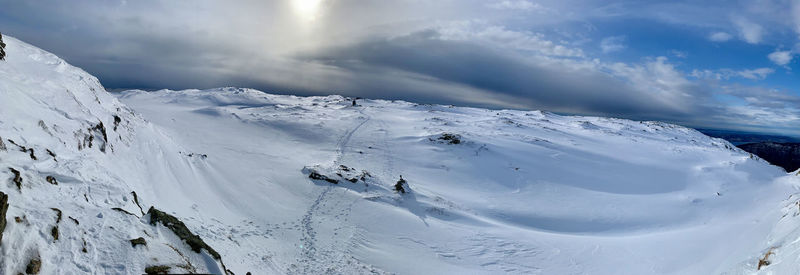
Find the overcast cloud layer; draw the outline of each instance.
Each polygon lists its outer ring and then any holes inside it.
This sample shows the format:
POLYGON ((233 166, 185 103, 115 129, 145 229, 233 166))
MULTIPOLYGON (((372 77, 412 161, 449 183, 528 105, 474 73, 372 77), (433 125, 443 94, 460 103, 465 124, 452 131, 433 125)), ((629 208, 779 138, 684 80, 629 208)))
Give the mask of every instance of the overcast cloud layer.
POLYGON ((107 88, 179 89, 230 86, 250 87, 274 93, 295 94, 330 94, 500 108, 541 109, 564 113, 602 115, 648 120, 663 120, 691 126, 800 135, 800 77, 795 75, 800 53, 800 1, 784 0, 710 1, 486 0, 395 0, 151 1, 12 1, 0 0, 0 31, 50 51, 99 77, 107 88))

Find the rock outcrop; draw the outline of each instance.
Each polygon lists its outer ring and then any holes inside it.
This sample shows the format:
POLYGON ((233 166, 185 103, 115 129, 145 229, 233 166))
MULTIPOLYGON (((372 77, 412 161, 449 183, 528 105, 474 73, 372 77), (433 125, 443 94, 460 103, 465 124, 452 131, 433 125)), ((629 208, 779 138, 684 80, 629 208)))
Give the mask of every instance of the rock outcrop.
POLYGON ((0 192, 0 244, 2 243, 3 235, 7 222, 6 216, 9 205, 8 202, 8 195, 2 192, 0 192))

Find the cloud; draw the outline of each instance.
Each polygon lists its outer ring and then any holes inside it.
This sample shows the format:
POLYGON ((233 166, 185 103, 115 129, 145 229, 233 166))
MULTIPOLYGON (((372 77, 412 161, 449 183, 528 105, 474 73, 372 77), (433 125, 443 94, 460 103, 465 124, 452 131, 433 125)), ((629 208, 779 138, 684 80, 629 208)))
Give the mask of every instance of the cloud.
POLYGON ((764 30, 762 26, 747 19, 743 17, 737 17, 732 18, 733 23, 738 28, 739 34, 742 39, 748 43, 753 44, 757 44, 761 42, 763 36, 764 30))
POLYGON ((730 40, 734 37, 730 34, 725 32, 715 32, 711 34, 710 34, 708 38, 710 40, 716 42, 725 42, 730 40))
POLYGON ((792 6, 791 8, 794 25, 795 30, 799 37, 800 37, 800 1, 794 1, 792 2, 792 6))
POLYGON ((759 69, 748 70, 744 70, 737 72, 738 75, 744 78, 750 79, 753 80, 761 80, 765 79, 768 75, 774 73, 775 71, 774 69, 770 68, 757 68, 759 69))
MULTIPOLYGON (((737 39, 766 45, 716 45, 721 48, 784 47, 797 44, 797 5, 790 0, 696 1, 501 0, 419 1, 322 0, 313 20, 303 20, 286 0, 247 0, 223 2, 213 0, 100 2, 87 0, 62 1, 52 0, 28 1, 0 0, 0 25, 5 33, 51 51, 96 75, 110 88, 207 88, 223 86, 245 86, 275 93, 310 95, 338 93, 353 96, 500 108, 541 109, 569 113, 661 120, 695 126, 785 128, 797 132, 800 121, 786 122, 800 114, 784 96, 798 91, 761 89, 729 84, 738 80, 763 80, 774 74, 774 69, 757 67, 705 70, 693 67, 706 61, 707 54, 695 54, 697 39, 721 42, 737 39), (675 31, 681 45, 663 44, 686 52, 640 47, 640 33, 626 32, 626 36, 603 36, 620 31, 619 23, 640 22, 675 31), (599 54, 616 52, 633 49, 621 57, 599 54)), ((771 79, 762 82, 742 81, 754 85, 769 86, 771 79)), ((741 55, 742 63, 754 60, 753 56, 741 55)))
POLYGON ((489 7, 494 9, 503 10, 521 10, 525 11, 534 10, 538 10, 544 8, 539 4, 528 1, 522 0, 506 0, 502 1, 496 2, 486 5, 489 7))
POLYGON ((437 27, 436 31, 441 39, 445 40, 462 41, 469 41, 479 43, 485 46, 509 50, 529 52, 542 55, 551 56, 574 57, 583 57, 584 53, 581 49, 572 47, 566 44, 554 42, 546 39, 543 34, 526 31, 517 31, 509 30, 502 26, 490 25, 483 24, 470 21, 460 21, 447 24, 443 24, 437 27))
POLYGON ((423 76, 441 83, 448 83, 460 86, 434 96, 466 99, 459 95, 461 88, 468 87, 489 97, 515 99, 512 103, 521 103, 530 108, 542 108, 553 111, 657 119, 674 119, 690 117, 695 113, 706 113, 708 108, 697 103, 709 101, 711 94, 701 86, 690 81, 664 57, 654 58, 642 64, 605 63, 594 60, 576 60, 568 58, 509 52, 499 52, 472 41, 445 39, 435 28, 405 36, 367 41, 312 53, 303 57, 310 62, 318 62, 360 75, 364 72, 378 72, 382 74, 423 76))
POLYGON ((797 108, 800 104, 800 96, 794 95, 785 91, 759 87, 750 87, 734 85, 724 89, 724 94, 730 95, 745 99, 751 106, 755 107, 774 108, 778 109, 785 108, 797 108))
POLYGON ((625 43, 627 39, 625 36, 614 36, 610 37, 603 38, 600 44, 601 49, 603 53, 609 53, 623 50, 627 47, 625 43))
POLYGON ((768 55, 768 59, 777 65, 781 66, 785 66, 791 62, 793 58, 794 57, 792 52, 790 51, 785 51, 775 50, 777 51, 773 52, 768 55))
POLYGON ((732 78, 737 77, 753 80, 761 80, 766 79, 767 76, 775 72, 775 70, 771 68, 758 68, 754 69, 734 70, 725 68, 727 69, 711 70, 699 70, 697 69, 693 70, 690 76, 700 79, 727 80, 732 78))
POLYGON ((670 54, 678 58, 686 58, 689 56, 688 52, 684 51, 674 50, 674 49, 669 51, 670 54))

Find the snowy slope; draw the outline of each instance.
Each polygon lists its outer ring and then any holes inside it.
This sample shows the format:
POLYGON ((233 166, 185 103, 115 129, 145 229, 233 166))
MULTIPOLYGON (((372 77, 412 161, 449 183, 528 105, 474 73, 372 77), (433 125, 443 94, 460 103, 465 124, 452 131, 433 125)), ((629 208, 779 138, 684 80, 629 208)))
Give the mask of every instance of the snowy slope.
POLYGON ((736 148, 723 140, 710 138, 694 130, 670 124, 590 117, 562 116, 544 112, 503 111, 361 99, 356 106, 342 96, 304 97, 271 95, 256 90, 232 88, 176 91, 129 91, 112 96, 93 77, 54 56, 6 36, 8 61, 0 63, 0 136, 8 149, 0 151, 0 191, 9 195, 8 225, 3 236, 1 274, 17 274, 38 253, 42 260, 42 273, 141 274, 148 265, 170 265, 173 272, 221 272, 223 265, 206 250, 196 253, 163 224, 150 225, 151 216, 143 214, 151 205, 175 216, 222 256, 225 267, 238 274, 498 274, 707 274, 798 273, 800 229, 797 188, 800 178, 736 148), (395 193, 394 186, 401 176, 408 182, 406 195, 395 193), (18 190, 8 167, 21 171, 22 189, 18 190), (132 247, 128 239, 144 237, 148 245, 132 247), (36 160, 8 140, 34 150, 36 160), (56 240, 50 235, 52 226, 59 225, 60 238, 56 240), (769 265, 758 267, 759 260, 770 251, 769 265), (134 203, 131 191, 136 192, 143 211, 134 203), (47 175, 59 180, 57 186, 46 182, 47 175), (60 223, 52 206, 64 212, 60 223), (116 206, 134 215, 115 211, 116 206))
POLYGON ((86 273, 109 274, 119 273, 140 274, 149 265, 174 265, 173 272, 212 272, 221 270, 220 264, 204 250, 196 254, 173 233, 162 225, 152 226, 133 200, 132 192, 137 192, 144 212, 151 206, 171 213, 174 205, 185 205, 192 201, 191 194, 181 187, 193 176, 194 164, 174 153, 181 148, 154 127, 106 92, 95 77, 66 63, 58 57, 5 35, 7 58, 0 62, 0 144, 0 191, 9 196, 6 226, 1 246, 0 274, 14 274, 24 272, 33 258, 41 261, 41 274, 70 273, 86 273), (147 246, 132 247, 129 239, 147 238, 147 246), (19 172, 20 184, 18 188, 13 170, 19 172), (172 191, 170 199, 157 196, 172 191), (119 208, 135 214, 126 214, 112 208, 119 208), (48 176, 56 181, 48 183, 48 176), (58 228, 57 240, 54 227, 58 228))
POLYGON ((797 180, 779 180, 787 174, 723 141, 707 137, 691 129, 660 123, 588 117, 567 117, 541 112, 499 111, 371 100, 360 101, 357 108, 340 96, 306 98, 265 94, 254 90, 228 88, 204 91, 128 91, 119 98, 166 130, 190 150, 207 154, 207 164, 236 191, 237 207, 257 225, 232 235, 238 246, 226 252, 254 269, 275 272, 322 273, 332 271, 350 274, 353 261, 384 271, 409 274, 473 273, 616 274, 751 272, 767 248, 765 239, 781 215, 780 209, 797 180), (300 167, 310 167, 334 176, 339 164, 367 171, 372 177, 367 186, 345 182, 336 185, 321 181, 310 182, 300 167), (414 194, 401 196, 391 191, 400 174, 409 182, 414 194), (464 142, 449 145, 438 140, 442 133, 457 134, 464 142), (270 232, 258 235, 249 231, 255 229, 270 232), (264 252, 270 256, 262 263, 258 263, 264 252))

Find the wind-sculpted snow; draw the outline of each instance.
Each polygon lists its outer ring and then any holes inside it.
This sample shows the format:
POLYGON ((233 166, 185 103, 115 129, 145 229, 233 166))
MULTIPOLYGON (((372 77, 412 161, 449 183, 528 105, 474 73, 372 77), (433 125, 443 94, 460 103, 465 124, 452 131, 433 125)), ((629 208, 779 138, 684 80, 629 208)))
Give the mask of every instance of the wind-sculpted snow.
POLYGON ((6 35, 8 57, 0 63, 0 137, 5 145, 5 150, 0 150, 0 191, 8 195, 7 223, 1 248, 0 274, 24 273, 31 260, 41 259, 40 274, 72 273, 123 274, 141 274, 149 265, 172 265, 172 272, 204 272, 221 269, 215 261, 202 261, 208 252, 195 253, 171 232, 163 227, 149 225, 146 217, 129 213, 137 213, 131 192, 137 192, 143 204, 171 210, 178 205, 191 205, 192 194, 174 188, 189 183, 194 165, 176 152, 184 150, 104 90, 96 78, 50 54, 6 35), (132 248, 129 240, 144 237, 149 244, 132 248))
POLYGON ((771 226, 776 222, 781 202, 791 193, 791 184, 775 182, 787 174, 721 140, 710 138, 692 129, 658 122, 640 122, 608 118, 560 116, 552 113, 478 109, 361 99, 356 106, 341 96, 315 97, 278 96, 248 89, 224 88, 211 90, 161 91, 154 92, 128 91, 119 97, 162 127, 191 150, 209 154, 208 163, 236 192, 237 206, 259 226, 242 226, 248 233, 232 236, 239 243, 261 243, 245 249, 238 247, 225 253, 241 256, 254 269, 277 273, 352 273, 387 272, 407 274, 469 273, 616 274, 754 272, 771 226), (413 191, 406 195, 395 194, 393 187, 402 174, 413 191), (371 179, 349 182, 354 177, 340 166, 370 173, 371 179), (352 262, 365 269, 352 270, 352 262), (347 255, 345 259, 324 255, 347 255), (256 214, 248 209, 265 209, 256 214))
POLYGON ((747 274, 761 272, 797 273, 797 194, 798 178, 719 139, 710 138, 694 130, 665 123, 560 115, 536 111, 493 110, 360 99, 354 107, 351 99, 340 96, 306 97, 273 95, 249 89, 129 91, 111 96, 93 77, 54 56, 7 36, 8 62, 0 61, 0 135, 7 150, 0 150, 0 191, 9 195, 8 222, 1 245, 3 256, 0 274, 23 272, 30 259, 42 258, 41 273, 143 274, 146 267, 169 267, 171 272, 224 272, 220 260, 235 274, 598 274, 747 274), (142 210, 154 207, 185 225, 154 223, 142 210), (20 173, 21 187, 17 188, 10 168, 20 173), (405 195, 394 191, 402 177, 405 195), (50 231, 58 225, 59 239, 55 241, 50 231), (130 244, 141 236, 147 245, 130 244), (65 217, 59 221, 53 208, 65 217))

